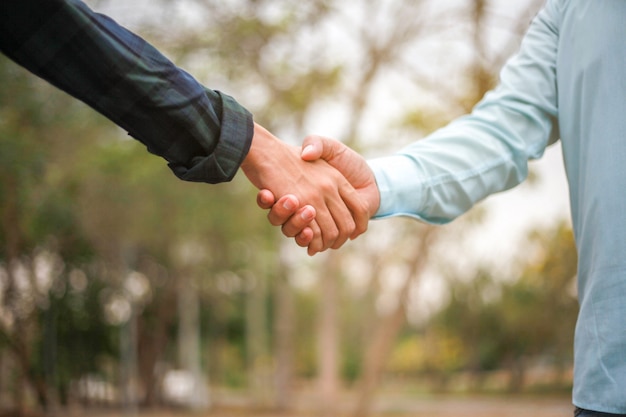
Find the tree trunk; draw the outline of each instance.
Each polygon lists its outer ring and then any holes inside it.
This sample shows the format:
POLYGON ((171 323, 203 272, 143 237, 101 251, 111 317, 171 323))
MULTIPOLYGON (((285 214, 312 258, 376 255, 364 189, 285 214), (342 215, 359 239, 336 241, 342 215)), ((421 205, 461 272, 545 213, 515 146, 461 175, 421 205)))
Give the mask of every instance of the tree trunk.
POLYGON ((509 384, 508 388, 509 392, 513 393, 517 393, 521 392, 525 382, 525 364, 526 360, 522 357, 512 357, 509 362, 509 384))
POLYGON ((267 296, 267 289, 264 271, 261 271, 260 276, 250 274, 247 279, 251 281, 252 285, 246 295, 246 337, 247 357, 250 393, 252 405, 257 408, 268 408, 271 404, 272 395, 271 372, 271 362, 269 356, 267 331, 268 325, 266 304, 267 296))
POLYGON ((294 347, 293 345, 295 314, 296 314, 292 290, 287 280, 284 275, 289 273, 287 269, 283 268, 280 273, 274 284, 276 310, 274 314, 275 348, 275 359, 276 363, 275 374, 275 408, 282 411, 292 408, 293 364, 294 347))
POLYGON ((178 344, 179 363, 182 369, 188 372, 193 379, 193 385, 189 400, 188 406, 194 410, 203 410, 209 408, 211 401, 209 395, 208 383, 202 372, 201 362, 200 339, 200 305, 199 296, 192 286, 189 277, 179 277, 178 298, 179 325, 178 344))
POLYGON ((172 316, 171 307, 175 301, 176 294, 172 284, 168 283, 162 290, 162 295, 154 301, 156 311, 154 313, 155 317, 150 324, 140 318, 139 325, 139 351, 141 354, 138 359, 139 377, 145 392, 143 400, 143 405, 150 407, 156 406, 160 399, 161 394, 159 390, 160 384, 160 375, 155 375, 155 371, 158 363, 161 360, 168 342, 168 329, 172 322, 172 316))
POLYGON ((335 252, 329 252, 326 267, 322 269, 322 275, 320 279, 321 291, 319 315, 319 346, 318 351, 319 369, 320 411, 324 415, 332 416, 336 414, 336 406, 338 401, 339 381, 339 340, 338 336, 339 326, 338 310, 339 290, 338 280, 340 276, 338 265, 339 256, 335 252))
POLYGON ((436 227, 428 226, 423 231, 414 253, 409 259, 411 263, 404 285, 400 291, 396 308, 390 313, 379 320, 377 327, 367 348, 365 354, 363 372, 360 382, 360 387, 353 417, 367 417, 371 412, 375 392, 378 387, 382 373, 394 342, 405 322, 407 301, 412 286, 417 280, 427 264, 429 256, 429 250, 436 235, 436 227))
POLYGON ((395 311, 380 320, 371 343, 366 350, 364 367, 359 390, 356 407, 353 415, 356 417, 364 417, 370 414, 374 398, 375 391, 378 387, 381 375, 387 359, 397 335, 405 323, 405 307, 399 306, 395 311))

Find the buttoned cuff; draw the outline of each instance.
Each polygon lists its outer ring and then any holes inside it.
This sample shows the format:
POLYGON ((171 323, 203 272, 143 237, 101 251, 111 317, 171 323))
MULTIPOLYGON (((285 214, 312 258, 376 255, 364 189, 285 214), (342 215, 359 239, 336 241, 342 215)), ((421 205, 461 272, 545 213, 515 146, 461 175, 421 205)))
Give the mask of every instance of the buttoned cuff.
POLYGON ((216 92, 220 97, 222 106, 219 137, 216 146, 211 154, 207 155, 194 156, 187 167, 176 164, 169 164, 172 171, 181 179, 187 181, 214 183, 228 182, 234 177, 243 161, 247 155, 250 148, 254 131, 253 119, 251 114, 231 97, 220 92, 216 92))
POLYGON ((380 203, 378 211, 372 218, 377 219, 399 216, 408 216, 420 220, 424 219, 418 214, 423 204, 423 197, 424 193, 421 190, 421 185, 418 179, 419 176, 415 164, 411 159, 404 155, 394 155, 386 157, 373 159, 367 161, 374 174, 380 194, 380 203))

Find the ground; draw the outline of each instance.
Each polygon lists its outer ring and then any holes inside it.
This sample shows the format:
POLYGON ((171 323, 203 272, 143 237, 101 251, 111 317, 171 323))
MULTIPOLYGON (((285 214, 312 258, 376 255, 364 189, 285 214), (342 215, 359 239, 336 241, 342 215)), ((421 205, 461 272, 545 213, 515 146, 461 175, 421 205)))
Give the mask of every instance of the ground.
MULTIPOLYGON (((434 396, 426 398, 415 398, 386 396, 377 402, 376 409, 370 417, 460 417, 573 417, 573 409, 568 396, 541 397, 471 396, 454 397, 448 396, 434 396)), ((90 410, 76 410, 67 417, 81 417, 87 415, 93 417, 249 417, 351 417, 350 404, 342 405, 335 415, 329 416, 311 409, 310 405, 302 404, 293 411, 283 413, 264 410, 251 411, 250 408, 233 405, 225 406, 215 406, 208 411, 194 412, 173 409, 163 410, 102 410, 98 411, 90 410)))

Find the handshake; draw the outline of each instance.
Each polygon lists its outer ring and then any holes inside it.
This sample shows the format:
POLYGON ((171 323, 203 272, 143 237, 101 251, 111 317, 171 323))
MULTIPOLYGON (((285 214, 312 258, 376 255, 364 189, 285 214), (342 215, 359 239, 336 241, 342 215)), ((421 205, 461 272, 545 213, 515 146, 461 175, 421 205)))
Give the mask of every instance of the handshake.
POLYGON ((281 225, 283 235, 293 237, 299 246, 308 248, 308 255, 313 255, 329 248, 338 249, 349 239, 353 239, 367 230, 369 219, 377 212, 380 202, 379 191, 372 171, 360 155, 340 142, 319 136, 310 136, 305 139, 301 149, 282 142, 261 126, 256 124, 250 150, 241 167, 248 179, 260 190, 257 196, 257 204, 264 209, 269 209, 268 219, 273 226, 281 225))

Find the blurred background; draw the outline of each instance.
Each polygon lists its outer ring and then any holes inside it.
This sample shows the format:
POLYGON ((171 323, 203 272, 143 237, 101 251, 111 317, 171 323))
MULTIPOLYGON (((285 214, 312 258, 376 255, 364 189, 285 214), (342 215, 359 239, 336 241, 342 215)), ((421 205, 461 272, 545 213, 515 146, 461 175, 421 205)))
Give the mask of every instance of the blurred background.
MULTIPOLYGON (((570 227, 566 187, 558 143, 531 167, 531 179, 514 190, 490 198, 448 226, 434 227, 403 218, 372 221, 368 233, 340 249, 311 257, 269 224, 255 202, 256 191, 241 173, 228 185, 187 184, 176 179, 162 161, 103 117, 0 56, 0 416, 152 415, 321 415, 325 416, 414 415, 571 415, 570 400, 573 330, 578 308, 576 297, 576 255, 570 227)), ((543 0, 468 0, 226 0, 90 0, 86 3, 141 35, 207 86, 230 94, 255 115, 254 119, 288 142, 298 146, 307 133, 333 136, 370 158, 389 154, 467 112, 497 81, 498 71, 519 45, 522 36, 543 0)))

